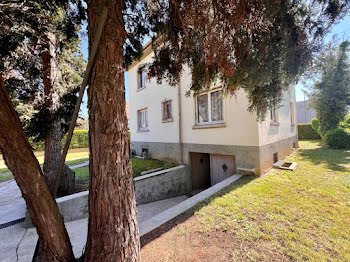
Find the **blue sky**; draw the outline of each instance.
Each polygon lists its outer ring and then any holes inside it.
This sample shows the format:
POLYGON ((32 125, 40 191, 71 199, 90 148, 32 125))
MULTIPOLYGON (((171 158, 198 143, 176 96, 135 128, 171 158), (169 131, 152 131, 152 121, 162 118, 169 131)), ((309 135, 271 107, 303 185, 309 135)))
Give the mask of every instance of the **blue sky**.
MULTIPOLYGON (((348 15, 336 25, 334 25, 331 31, 327 36, 326 38, 326 42, 330 41, 335 34, 339 40, 350 40, 350 15, 348 15)), ((296 100, 299 101, 303 101, 304 99, 304 91, 303 93, 304 86, 300 83, 296 85, 296 100)), ((82 43, 82 47, 84 55, 87 60, 88 57, 88 45, 87 34, 84 34, 82 43)), ((83 100, 83 104, 81 107, 81 116, 85 118, 87 118, 88 113, 87 110, 87 97, 86 93, 83 100)), ((125 77, 126 97, 126 101, 129 101, 129 94, 128 75, 129 74, 125 73, 125 77)), ((306 96, 305 99, 307 99, 306 96)))

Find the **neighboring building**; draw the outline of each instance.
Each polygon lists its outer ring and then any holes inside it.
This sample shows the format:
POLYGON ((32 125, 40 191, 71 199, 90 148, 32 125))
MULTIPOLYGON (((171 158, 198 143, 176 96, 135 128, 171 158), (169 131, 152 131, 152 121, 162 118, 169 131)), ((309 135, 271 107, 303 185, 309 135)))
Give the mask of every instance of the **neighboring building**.
POLYGON ((140 62, 136 62, 129 67, 130 123, 132 148, 137 154, 142 155, 143 151, 147 151, 152 158, 170 160, 191 165, 193 188, 199 188, 209 184, 213 185, 233 173, 253 172, 257 174, 261 174, 272 166, 273 162, 283 158, 297 146, 297 128, 295 124, 295 91, 293 86, 284 93, 282 107, 275 110, 268 116, 266 121, 258 122, 256 114, 247 111, 248 100, 244 90, 237 91, 236 96, 222 98, 220 86, 188 96, 184 95, 189 89, 191 82, 190 70, 185 70, 178 86, 172 87, 165 81, 158 85, 156 79, 147 80, 144 72, 139 69, 141 65, 152 61, 153 52, 149 44, 140 62))
POLYGON ((310 106, 310 101, 308 100, 304 101, 302 101, 296 102, 297 119, 297 123, 311 123, 311 120, 316 117, 316 111, 312 108, 310 106))

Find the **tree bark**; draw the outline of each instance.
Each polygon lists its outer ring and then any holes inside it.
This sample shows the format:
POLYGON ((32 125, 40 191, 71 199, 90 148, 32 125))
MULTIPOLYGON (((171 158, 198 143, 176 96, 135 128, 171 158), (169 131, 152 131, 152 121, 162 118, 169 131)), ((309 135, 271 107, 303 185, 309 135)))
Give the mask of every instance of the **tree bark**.
POLYGON ((88 91, 90 150, 90 179, 88 236, 85 261, 140 261, 140 247, 133 176, 131 164, 129 138, 125 108, 125 97, 123 55, 123 46, 126 35, 122 13, 124 2, 120 0, 105 1, 101 0, 93 0, 88 2, 88 15, 89 37, 90 43, 94 38, 100 13, 103 5, 107 4, 108 12, 107 18, 101 38, 98 51, 92 71, 88 91))
MULTIPOLYGON (((51 129, 45 140, 45 146, 43 172, 50 189, 52 193, 53 191, 56 176, 60 161, 61 153, 62 136, 61 125, 61 121, 56 119, 53 121, 51 129)), ((65 178, 61 177, 63 179, 65 178)))
POLYGON ((46 36, 46 45, 41 54, 43 69, 43 76, 44 92, 46 99, 46 107, 50 115, 50 131, 46 137, 45 142, 45 150, 43 170, 46 179, 50 189, 52 192, 55 182, 55 178, 59 165, 61 154, 61 141, 62 137, 61 122, 59 119, 55 119, 55 114, 60 106, 60 96, 58 88, 58 73, 57 46, 56 48, 57 42, 55 34, 49 32, 46 36))
POLYGON ((49 251, 43 261, 73 261, 74 257, 69 237, 56 203, 45 180, 38 162, 25 135, 18 116, 5 89, 3 80, 0 75, 0 117, 1 121, 0 128, 0 150, 3 154, 6 164, 13 174, 17 183, 28 206, 32 211, 32 219, 44 247, 49 251))
MULTIPOLYGON (((62 136, 61 123, 59 119, 55 119, 54 115, 60 104, 60 97, 57 85, 58 76, 57 43, 56 37, 54 33, 48 32, 45 39, 46 43, 41 53, 42 64, 43 66, 43 76, 44 92, 46 101, 45 105, 50 115, 49 116, 50 130, 45 139, 44 161, 43 170, 44 176, 51 192, 53 192, 56 174, 59 166, 61 154, 61 144, 62 136)), ((37 262, 44 261, 50 254, 50 250, 46 248, 42 240, 38 239, 32 262, 37 262)))

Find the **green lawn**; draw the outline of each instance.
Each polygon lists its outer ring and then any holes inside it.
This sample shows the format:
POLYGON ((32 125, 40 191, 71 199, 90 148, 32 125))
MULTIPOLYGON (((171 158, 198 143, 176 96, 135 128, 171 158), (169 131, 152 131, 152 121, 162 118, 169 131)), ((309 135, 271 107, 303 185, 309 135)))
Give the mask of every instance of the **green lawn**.
POLYGON ((216 261, 350 261, 350 150, 335 150, 324 147, 320 141, 300 141, 300 149, 287 159, 298 163, 299 167, 295 172, 273 169, 261 177, 257 178, 246 176, 216 196, 198 206, 192 211, 184 215, 181 223, 143 247, 142 256, 148 261, 216 261))
MULTIPOLYGON (((132 158, 132 162, 134 174, 134 176, 140 176, 141 172, 153 169, 160 168, 165 169, 170 168, 175 166, 175 164, 170 162, 151 159, 144 159, 132 158)), ((79 191, 88 189, 89 171, 88 167, 81 167, 83 168, 78 168, 74 170, 76 173, 76 184, 79 191)), ((68 154, 67 159, 71 159, 78 155, 80 155, 83 157, 78 159, 67 161, 66 162, 67 165, 73 165, 85 162, 88 160, 88 157, 84 157, 88 151, 84 152, 74 153, 68 154)), ((11 174, 2 175, 0 174, 0 182, 6 181, 14 178, 11 174)), ((3 171, 0 168, 0 173, 2 172, 9 172, 8 168, 3 171)))
MULTIPOLYGON (((83 148, 79 149, 70 149, 67 155, 66 160, 66 164, 71 165, 75 164, 82 163, 88 160, 89 154, 89 149, 87 148, 83 148)), ((2 173, 9 172, 1 155, 0 156, 0 173, 2 173)), ((44 161, 44 153, 42 152, 35 152, 35 154, 40 164, 42 165, 44 161)))
MULTIPOLYGON (((146 159, 132 158, 132 164, 134 175, 135 177, 141 175, 141 172, 153 169, 160 168, 165 169, 170 168, 175 166, 175 164, 170 162, 157 160, 153 159, 146 159)), ((74 170, 76 173, 76 186, 78 190, 78 191, 87 190, 88 190, 89 180, 89 168, 87 167, 81 167, 83 168, 78 168, 74 170)))

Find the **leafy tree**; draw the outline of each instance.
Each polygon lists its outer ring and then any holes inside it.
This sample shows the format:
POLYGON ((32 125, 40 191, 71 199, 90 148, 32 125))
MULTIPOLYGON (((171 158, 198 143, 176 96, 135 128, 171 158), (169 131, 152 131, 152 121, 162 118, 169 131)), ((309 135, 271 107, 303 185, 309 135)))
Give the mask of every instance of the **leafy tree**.
POLYGON ((313 107, 316 111, 317 117, 320 125, 319 130, 322 136, 329 130, 336 129, 341 121, 343 121, 348 111, 348 105, 350 105, 350 66, 347 52, 349 51, 350 42, 345 41, 337 48, 330 48, 327 53, 323 56, 318 65, 320 76, 320 81, 315 84, 311 93, 311 102, 313 107))
POLYGON ((45 2, 37 1, 27 1, 21 4, 8 6, 6 16, 26 17, 27 24, 22 24, 24 20, 12 18, 14 24, 11 28, 17 38, 11 40, 14 36, 5 34, 4 41, 16 41, 17 45, 5 59, 6 68, 2 70, 7 82, 7 86, 10 90, 27 135, 33 138, 35 142, 45 140, 44 173, 51 188, 53 184, 58 167, 61 154, 61 142, 64 132, 67 131, 76 100, 76 94, 82 81, 82 75, 84 68, 84 60, 80 49, 79 30, 79 23, 84 16, 82 7, 69 5, 67 1, 58 1, 49 6, 45 2), (36 19, 44 20, 43 24, 37 24, 36 19), (26 13, 32 11, 35 7, 34 13, 30 15, 26 13), (27 12, 22 14, 24 8, 27 12), (33 27, 38 25, 38 29, 33 27))
MULTIPOLYGON (((84 17, 84 9, 80 0, 66 1, 59 0, 53 1, 30 1, 5 1, 1 2, 0 17, 1 22, 0 29, 1 58, 0 73, 5 76, 7 87, 19 113, 27 134, 37 140, 45 140, 44 174, 51 190, 52 190, 61 154, 61 141, 63 134, 69 123, 76 99, 76 93, 81 81, 81 77, 84 65, 84 60, 80 50, 79 30, 79 24, 84 17)), ((51 260, 55 255, 50 248, 50 244, 44 241, 38 248, 34 261, 42 261, 51 260)), ((30 205, 31 209, 35 217, 35 207, 30 205)))

